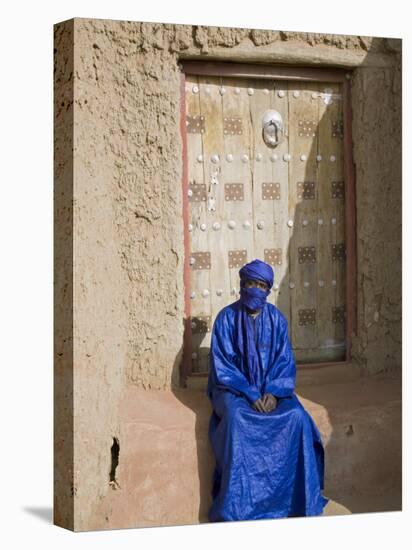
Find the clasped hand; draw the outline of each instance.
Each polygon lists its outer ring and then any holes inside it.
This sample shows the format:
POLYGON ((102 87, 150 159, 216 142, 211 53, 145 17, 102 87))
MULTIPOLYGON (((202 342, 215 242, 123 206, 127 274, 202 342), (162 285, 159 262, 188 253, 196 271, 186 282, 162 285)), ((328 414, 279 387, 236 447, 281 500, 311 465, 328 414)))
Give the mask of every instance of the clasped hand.
POLYGON ((277 407, 278 400, 273 394, 267 393, 266 393, 252 404, 252 408, 260 412, 270 412, 277 407))

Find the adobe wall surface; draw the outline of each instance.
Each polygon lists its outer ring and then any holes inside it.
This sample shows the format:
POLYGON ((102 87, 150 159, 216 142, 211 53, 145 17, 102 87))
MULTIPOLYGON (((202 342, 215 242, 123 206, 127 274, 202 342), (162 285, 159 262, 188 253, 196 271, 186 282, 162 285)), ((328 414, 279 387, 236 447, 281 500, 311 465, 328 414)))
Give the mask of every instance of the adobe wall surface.
MULTIPOLYGON (((365 374, 401 368, 401 40, 378 38, 75 18, 55 25, 55 128, 66 127, 70 119, 73 127, 73 156, 62 131, 56 133, 55 170, 57 215, 61 230, 56 246, 57 290, 71 288, 70 243, 74 257, 72 349, 67 340, 67 322, 56 321, 55 352, 56 383, 73 384, 74 412, 74 483, 66 498, 74 498, 74 523, 77 529, 87 529, 97 504, 107 496, 113 437, 119 438, 121 461, 127 429, 119 410, 124 394, 130 390, 171 390, 179 387, 179 366, 182 351, 184 306, 183 293, 182 152, 179 122, 180 78, 179 59, 188 58, 355 68, 352 83, 354 160, 356 164, 358 330, 354 337, 353 352, 365 374), (71 348, 73 355, 73 373, 70 369, 71 348)), ((66 392, 56 410, 57 418, 69 424, 71 391, 66 392)), ((55 511, 60 524, 69 524, 65 509, 55 511)), ((64 434, 58 433, 59 442, 64 440, 64 434)))

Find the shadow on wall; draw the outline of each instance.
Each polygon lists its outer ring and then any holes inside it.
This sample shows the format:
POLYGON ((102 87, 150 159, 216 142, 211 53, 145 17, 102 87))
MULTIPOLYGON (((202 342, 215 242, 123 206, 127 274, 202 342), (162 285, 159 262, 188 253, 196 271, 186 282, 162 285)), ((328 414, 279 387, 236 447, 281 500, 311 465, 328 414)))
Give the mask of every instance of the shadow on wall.
MULTIPOLYGON (((209 421, 212 411, 211 405, 205 391, 193 390, 175 386, 171 389, 175 396, 182 404, 193 412, 195 416, 195 424, 194 429, 195 433, 197 465, 199 488, 199 503, 198 518, 199 522, 208 522, 208 511, 211 504, 211 483, 215 461, 213 453, 208 437, 208 429, 209 421)), ((182 348, 175 360, 173 367, 174 379, 178 381, 181 367, 181 359, 183 351, 182 348)))
MULTIPOLYGON (((332 132, 332 122, 342 118, 342 98, 332 96, 331 101, 324 101, 319 119, 320 145, 316 139, 307 155, 303 177, 288 179, 293 193, 297 192, 297 181, 315 182, 315 199, 298 198, 286 257, 290 263, 292 277, 284 276, 280 282, 276 305, 288 318, 290 328, 299 332, 290 334, 294 349, 297 337, 308 349, 314 344, 313 336, 305 342, 304 326, 298 324, 298 307, 315 308, 322 307, 316 318, 318 330, 324 335, 318 344, 336 355, 332 360, 342 360, 342 344, 345 338, 342 324, 332 324, 332 308, 345 304, 346 283, 341 261, 332 261, 332 244, 345 242, 345 218, 342 198, 332 198, 332 181, 343 181, 343 165, 333 150, 334 143, 341 145, 341 138, 334 136, 327 140, 326 135, 332 132), (302 270, 298 260, 298 247, 316 246, 316 262, 302 270), (334 167, 340 168, 342 176, 334 177, 334 167), (327 336, 331 326, 336 330, 335 337, 327 336), (309 287, 302 286, 305 280, 311 281, 309 287), (293 280, 295 287, 291 290, 288 284, 293 280), (336 158, 335 163, 329 159, 333 154, 336 158), (300 272, 306 274, 297 281, 300 272), (318 212, 323 224, 318 223, 318 212)), ((385 416, 383 409, 386 401, 377 399, 378 409, 373 410, 373 418, 361 414, 364 400, 361 393, 355 403, 347 398, 347 391, 352 391, 355 387, 340 384, 333 389, 329 385, 299 389, 299 395, 310 402, 311 414, 317 426, 321 417, 326 422, 328 437, 325 443, 325 495, 357 512, 400 510, 401 490, 396 480, 400 479, 400 427, 390 425, 399 411, 385 416), (368 475, 370 453, 379 452, 377 437, 385 437, 385 431, 398 434, 383 451, 385 457, 375 460, 375 471, 368 475), (364 495, 364 506, 356 500, 356 487, 364 495), (352 479, 357 471, 363 479, 352 479), (333 402, 332 393, 336 391, 337 401, 333 402), (376 425, 376 413, 382 420, 376 425), (393 465, 389 464, 392 454, 394 458, 393 465), (343 452, 352 453, 342 457, 343 452), (381 483, 381 490, 375 484, 381 483), (380 479, 380 470, 384 479, 380 479)), ((173 392, 180 401, 194 412, 196 418, 195 429, 200 490, 199 501, 199 522, 207 522, 207 514, 211 501, 211 490, 214 458, 208 438, 208 425, 212 408, 205 391, 196 391, 174 387, 173 392)), ((368 93, 372 96, 382 80, 386 81, 388 68, 360 67, 354 70, 353 81, 365 90, 360 99, 366 100, 368 93)), ((375 103, 364 114, 364 107, 360 105, 352 110, 365 116, 359 123, 373 123, 377 128, 385 124, 376 93, 375 103)), ((336 88, 336 84, 307 82, 293 89, 309 90, 314 93, 326 88, 336 88)), ((181 366, 182 349, 173 366, 173 379, 178 381, 181 366)), ((382 47, 382 39, 376 39, 370 50, 371 54, 382 47)), ((384 147, 382 143, 382 151, 375 148, 373 162, 377 162, 384 147)), ((370 200, 383 200, 383 196, 376 193, 370 200)), ((375 394, 369 396, 369 410, 375 394)), ((295 128, 289 128, 289 140, 295 128)), ((298 155, 298 149, 294 146, 294 155, 298 155)), ((310 194, 309 186, 304 192, 310 194)), ((367 66, 367 55, 363 62, 367 66)))

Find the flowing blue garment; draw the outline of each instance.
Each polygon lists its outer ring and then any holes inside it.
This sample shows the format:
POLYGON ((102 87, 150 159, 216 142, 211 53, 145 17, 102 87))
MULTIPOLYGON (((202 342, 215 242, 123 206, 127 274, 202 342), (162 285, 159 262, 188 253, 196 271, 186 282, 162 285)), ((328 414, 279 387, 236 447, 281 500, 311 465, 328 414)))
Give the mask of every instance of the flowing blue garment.
POLYGON ((209 511, 209 522, 320 515, 329 499, 322 495, 324 484, 324 449, 318 428, 295 394, 296 367, 288 335, 288 321, 275 305, 266 302, 254 320, 248 313, 239 300, 221 309, 216 318, 212 330, 207 394, 214 408, 209 423, 209 437, 216 460, 212 483, 212 504, 209 511), (269 413, 260 413, 250 406, 265 393, 271 393, 279 399, 276 408, 269 413), (250 369, 250 348, 246 336, 245 322, 250 322, 255 336, 253 354, 257 358, 250 369))

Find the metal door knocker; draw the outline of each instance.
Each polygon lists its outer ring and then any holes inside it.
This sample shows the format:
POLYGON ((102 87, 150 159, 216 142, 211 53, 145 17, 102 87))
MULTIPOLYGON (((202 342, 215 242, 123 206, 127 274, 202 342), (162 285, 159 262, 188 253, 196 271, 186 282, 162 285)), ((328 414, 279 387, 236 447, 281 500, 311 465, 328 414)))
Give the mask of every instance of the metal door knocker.
POLYGON ((283 141, 284 137, 284 126, 281 114, 277 111, 273 110, 268 110, 263 114, 262 121, 262 136, 264 141, 267 146, 273 148, 279 145, 283 141))

